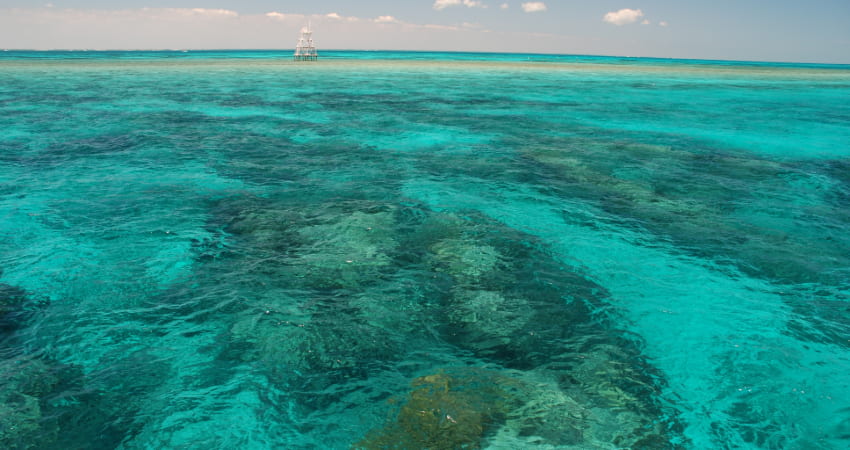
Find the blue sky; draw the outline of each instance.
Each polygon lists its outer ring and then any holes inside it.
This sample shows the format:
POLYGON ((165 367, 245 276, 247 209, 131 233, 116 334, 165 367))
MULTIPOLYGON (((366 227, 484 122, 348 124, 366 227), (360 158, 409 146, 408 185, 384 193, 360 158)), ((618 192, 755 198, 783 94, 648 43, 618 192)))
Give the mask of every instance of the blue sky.
POLYGON ((318 47, 326 49, 397 49, 528 52, 843 63, 850 63, 850 0, 704 0, 545 0, 541 1, 481 0, 375 0, 369 1, 313 0, 309 1, 221 0, 0 0, 0 48, 86 48, 95 49, 118 48, 144 49, 177 48, 292 48, 302 24, 312 21, 318 47))

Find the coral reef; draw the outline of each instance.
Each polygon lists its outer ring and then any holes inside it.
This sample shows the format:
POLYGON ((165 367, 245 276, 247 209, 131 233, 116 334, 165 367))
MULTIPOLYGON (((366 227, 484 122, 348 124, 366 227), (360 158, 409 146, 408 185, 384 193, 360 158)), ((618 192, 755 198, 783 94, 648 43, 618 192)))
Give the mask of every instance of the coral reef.
POLYGON ((373 431, 352 447, 360 449, 426 449, 443 450, 467 448, 480 448, 485 435, 493 431, 505 420, 506 416, 520 401, 508 387, 511 380, 494 372, 472 369, 455 369, 415 378, 411 384, 411 390, 406 396, 394 419, 390 419, 384 427, 373 431))
MULTIPOLYGON (((0 333, 9 332, 19 328, 31 313, 34 306, 42 305, 46 302, 38 301, 34 301, 23 289, 5 284, 0 283, 0 333)), ((2 270, 0 270, 0 275, 2 275, 2 270)))
MULTIPOLYGON (((430 246, 434 270, 447 273, 456 283, 443 302, 446 313, 443 329, 447 340, 462 348, 472 350, 478 357, 510 368, 547 374, 557 380, 546 392, 558 392, 555 399, 527 383, 522 398, 529 400, 508 427, 518 429, 513 438, 550 445, 604 446, 605 442, 628 448, 642 442, 655 442, 655 447, 666 448, 661 442, 669 442, 668 423, 657 419, 664 414, 653 399, 658 397, 660 388, 650 368, 640 360, 639 351, 632 343, 612 337, 589 307, 606 303, 604 288, 574 273, 564 270, 526 236, 504 229, 488 230, 476 219, 476 225, 455 224, 454 232, 445 234, 430 246), (575 418, 579 416, 594 426, 578 426, 575 418)), ((502 436, 510 436, 509 432, 501 431, 502 436)))
POLYGON ((394 209, 384 204, 366 201, 337 202, 311 206, 307 211, 298 203, 283 202, 263 203, 261 199, 246 200, 225 202, 218 213, 226 231, 232 235, 230 248, 237 256, 251 260, 262 259, 264 263, 260 269, 272 276, 282 276, 289 286, 297 285, 309 289, 357 289, 376 280, 391 264, 391 255, 399 244, 393 239, 394 209))
POLYGON ((345 316, 329 317, 325 314, 315 314, 303 321, 286 313, 268 311, 255 316, 244 316, 230 329, 232 341, 252 344, 239 355, 244 361, 259 360, 276 372, 328 374, 338 370, 351 374, 363 370, 370 362, 392 360, 399 351, 399 344, 386 338, 382 330, 358 321, 356 317, 345 316))
POLYGON ((389 416, 382 426, 372 430, 351 447, 357 449, 425 449, 526 448, 530 447, 599 450, 618 448, 672 449, 668 434, 658 424, 648 423, 637 413, 627 409, 635 398, 612 405, 594 404, 579 392, 566 391, 547 373, 462 367, 446 369, 413 379, 407 394, 389 399, 389 416))
POLYGON ((375 211, 354 211, 344 215, 336 216, 330 221, 309 221, 307 225, 299 228, 298 233, 307 244, 293 270, 296 276, 304 278, 312 287, 320 289, 331 288, 344 288, 355 289, 379 279, 383 270, 391 266, 391 254, 398 245, 392 236, 394 222, 392 209, 375 211))
MULTIPOLYGON (((119 402, 111 394, 86 384, 88 380, 79 366, 61 363, 45 352, 34 352, 24 343, 27 321, 48 306, 47 302, 35 299, 22 289, 0 283, 0 340, 2 347, 0 354, 0 448, 16 450, 33 449, 58 449, 113 448, 132 432, 132 417, 136 403, 123 398, 119 402)), ((136 363, 132 371, 137 374, 144 371, 136 363)), ((135 380, 131 381, 122 380, 117 383, 134 384, 135 380)))
POLYGON ((222 356, 260 365, 274 383, 294 388, 299 410, 306 415, 343 401, 346 390, 386 369, 396 370, 394 363, 405 360, 408 351, 448 345, 494 366, 492 370, 448 369, 414 379, 409 393, 394 400, 395 416, 356 445, 362 448, 479 448, 493 436, 528 444, 601 448, 604 441, 627 447, 643 441, 668 442, 670 421, 656 402, 659 388, 656 377, 632 342, 616 339, 590 308, 607 302, 605 289, 555 261, 534 238, 471 212, 464 216, 368 201, 352 201, 314 206, 310 213, 297 212, 299 205, 276 199, 266 206, 230 204, 220 218, 229 237, 223 254, 204 263, 209 271, 229 270, 233 267, 253 267, 249 277, 240 277, 242 299, 232 318, 222 356), (533 373, 546 381, 528 381, 533 373))
POLYGON ((30 354, 21 354, 13 357, 0 360, 0 448, 19 450, 40 449, 112 448, 124 438, 126 429, 116 431, 117 417, 109 414, 123 408, 123 404, 111 402, 98 392, 84 391, 79 386, 83 376, 79 368, 62 364, 30 354))
MULTIPOLYGON (((431 247, 436 260, 444 266, 446 271, 452 274, 460 284, 473 284, 481 281, 482 276, 496 270, 500 257, 496 249, 492 246, 467 239, 446 239, 438 242, 431 247)), ((436 270, 442 270, 439 266, 436 270)))
POLYGON ((56 426, 55 419, 51 419, 43 414, 44 396, 50 393, 59 382, 58 378, 44 362, 35 358, 26 356, 0 360, 0 447, 11 449, 20 449, 41 448, 56 439, 56 426))
MULTIPOLYGON (((631 221, 671 241, 682 248, 706 254, 720 261, 734 264, 744 273, 789 283, 812 282, 833 276, 824 270, 838 260, 845 260, 849 249, 836 247, 827 243, 816 233, 800 232, 809 214, 807 205, 795 205, 787 211, 778 211, 760 198, 753 198, 749 186, 756 185, 774 202, 787 196, 796 183, 802 183, 794 166, 757 158, 726 154, 690 152, 665 146, 647 145, 629 141, 607 142, 572 137, 568 139, 536 143, 534 148, 518 143, 526 157, 554 173, 552 185, 574 197, 592 201, 606 211, 631 221), (697 180, 678 175, 690 172, 704 173, 697 180), (787 264, 775 265, 777 252, 787 264), (816 259, 801 256, 812 255, 811 248, 818 248, 816 259), (657 170, 662 163, 665 170, 657 170)), ((816 216, 831 215, 840 221, 844 212, 819 210, 816 216)), ((825 186, 819 189, 826 194, 834 189, 825 186)))

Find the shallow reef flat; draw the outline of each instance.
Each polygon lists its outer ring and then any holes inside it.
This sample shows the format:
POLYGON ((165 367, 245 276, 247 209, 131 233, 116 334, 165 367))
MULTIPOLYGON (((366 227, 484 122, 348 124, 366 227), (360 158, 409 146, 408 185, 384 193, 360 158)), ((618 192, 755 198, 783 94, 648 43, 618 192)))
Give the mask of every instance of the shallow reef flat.
POLYGON ((13 53, 0 58, 0 446, 4 448, 387 448, 702 449, 843 449, 849 445, 850 290, 850 148, 850 70, 842 66, 659 60, 571 56, 330 52, 317 63, 297 64, 279 52, 196 52, 13 53))
POLYGON ((748 63, 732 63, 720 61, 692 61, 682 60, 673 62, 664 60, 601 58, 595 61, 576 61, 548 59, 544 55, 502 59, 486 56, 454 59, 438 58, 409 58, 409 53, 398 58, 363 58, 364 54, 355 52, 354 58, 343 52, 333 52, 328 56, 306 65, 288 58, 226 57, 216 56, 189 58, 159 58, 155 56, 136 58, 9 58, 0 58, 0 68, 10 71, 43 71, 55 68, 73 71, 83 71, 162 70, 251 71, 255 73, 271 70, 277 71, 321 73, 329 71, 347 71, 385 73, 389 70, 422 74, 472 71, 512 73, 554 72, 584 74, 599 76, 615 76, 630 75, 656 77, 679 76, 704 80, 729 78, 734 79, 773 80, 839 82, 847 82, 850 66, 842 65, 748 63))

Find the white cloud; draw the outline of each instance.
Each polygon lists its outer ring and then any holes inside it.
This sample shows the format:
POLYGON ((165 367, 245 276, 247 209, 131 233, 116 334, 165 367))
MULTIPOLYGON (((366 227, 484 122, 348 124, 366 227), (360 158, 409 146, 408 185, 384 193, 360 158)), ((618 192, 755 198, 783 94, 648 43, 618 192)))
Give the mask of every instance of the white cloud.
POLYGON ((142 8, 138 10, 111 10, 107 11, 95 10, 75 10, 71 9, 63 10, 53 9, 50 11, 56 11, 57 17, 67 17, 67 15, 79 17, 105 16, 118 17, 130 17, 135 16, 153 19, 173 21, 183 21, 187 20, 191 21, 202 20, 227 20, 239 18, 238 12, 223 9, 187 8, 142 8))
POLYGON ((668 26, 668 22, 664 21, 660 21, 662 22, 659 22, 659 26, 663 27, 667 27, 668 26))
POLYGON ((538 12, 542 12, 547 10, 547 5, 543 2, 529 2, 525 3, 522 3, 521 6, 524 12, 529 13, 538 12))
POLYGON ((461 0, 435 0, 435 1, 432 7, 436 10, 441 10, 453 6, 457 6, 461 4, 461 0))
POLYGON ((453 26, 424 23, 409 23, 391 16, 360 18, 325 12, 318 14, 291 14, 284 10, 269 10, 255 14, 234 14, 228 10, 179 8, 143 8, 116 10, 78 9, 59 7, 49 9, 40 6, 35 8, 0 8, 0 45, 10 48, 49 49, 195 49, 224 48, 277 49, 294 47, 301 27, 311 21, 322 49, 344 48, 363 49, 498 51, 527 51, 529 38, 537 49, 554 53, 570 46, 562 37, 493 31, 474 23, 459 22, 453 26))
POLYGON ((286 20, 287 18, 293 16, 274 11, 265 14, 266 17, 276 20, 286 20))
POLYGON ((509 4, 508 3, 504 3, 500 5, 500 9, 501 9, 505 10, 509 8, 509 4))
POLYGON ((323 20, 327 20, 352 23, 361 20, 357 17, 351 16, 343 16, 335 12, 324 14, 315 14, 311 15, 297 14, 288 14, 275 11, 264 14, 264 16, 275 21, 295 23, 293 22, 304 22, 307 20, 311 20, 319 22, 323 20))
POLYGON ((352 16, 343 16, 335 12, 327 14, 323 16, 312 16, 319 18, 325 18, 337 21, 356 22, 360 20, 358 17, 352 16))
POLYGON ((179 22, 187 21, 191 22, 224 21, 234 20, 240 17, 236 11, 224 9, 186 8, 143 8, 136 10, 88 10, 62 9, 55 8, 47 11, 55 11, 56 17, 99 17, 124 18, 129 19, 133 18, 179 22))
POLYGON ((618 26, 634 23, 643 17, 644 15, 640 9, 636 10, 626 8, 615 12, 608 12, 603 18, 604 21, 618 26))
POLYGON ((442 10, 449 7, 460 6, 462 5, 471 8, 475 7, 482 8, 487 8, 481 1, 477 0, 435 0, 433 5, 433 9, 438 10, 442 10))
POLYGON ((647 19, 646 19, 641 22, 642 25, 649 25, 652 23, 647 19))
POLYGON ((376 23, 399 23, 400 21, 394 17, 392 16, 387 15, 383 16, 380 16, 373 21, 376 23))
POLYGON ((425 24, 418 27, 428 30, 454 31, 458 31, 462 28, 455 26, 450 26, 434 24, 425 24))
POLYGON ((168 10, 173 11, 179 14, 190 15, 202 16, 209 17, 237 17, 238 13, 234 11, 223 9, 216 9, 194 8, 190 9, 178 8, 168 8, 168 10))

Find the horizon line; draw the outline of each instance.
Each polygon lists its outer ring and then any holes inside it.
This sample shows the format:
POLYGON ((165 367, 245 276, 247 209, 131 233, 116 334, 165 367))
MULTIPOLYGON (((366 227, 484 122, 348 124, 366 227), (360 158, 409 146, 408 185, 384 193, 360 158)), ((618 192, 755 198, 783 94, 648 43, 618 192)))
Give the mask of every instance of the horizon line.
MULTIPOLYGON (((510 52, 467 50, 420 50, 378 49, 326 49, 319 52, 384 52, 407 53, 436 53, 459 54, 506 55, 568 56, 608 58, 644 59, 667 60, 712 62, 721 63, 725 62, 764 64, 808 65, 829 66, 850 66, 850 62, 816 62, 794 61, 762 60, 728 59, 684 57, 642 56, 567 53, 543 52, 510 52)), ((39 49, 13 48, 0 48, 0 54, 7 52, 182 52, 293 52, 295 48, 101 48, 97 49, 89 48, 61 48, 39 49)))

